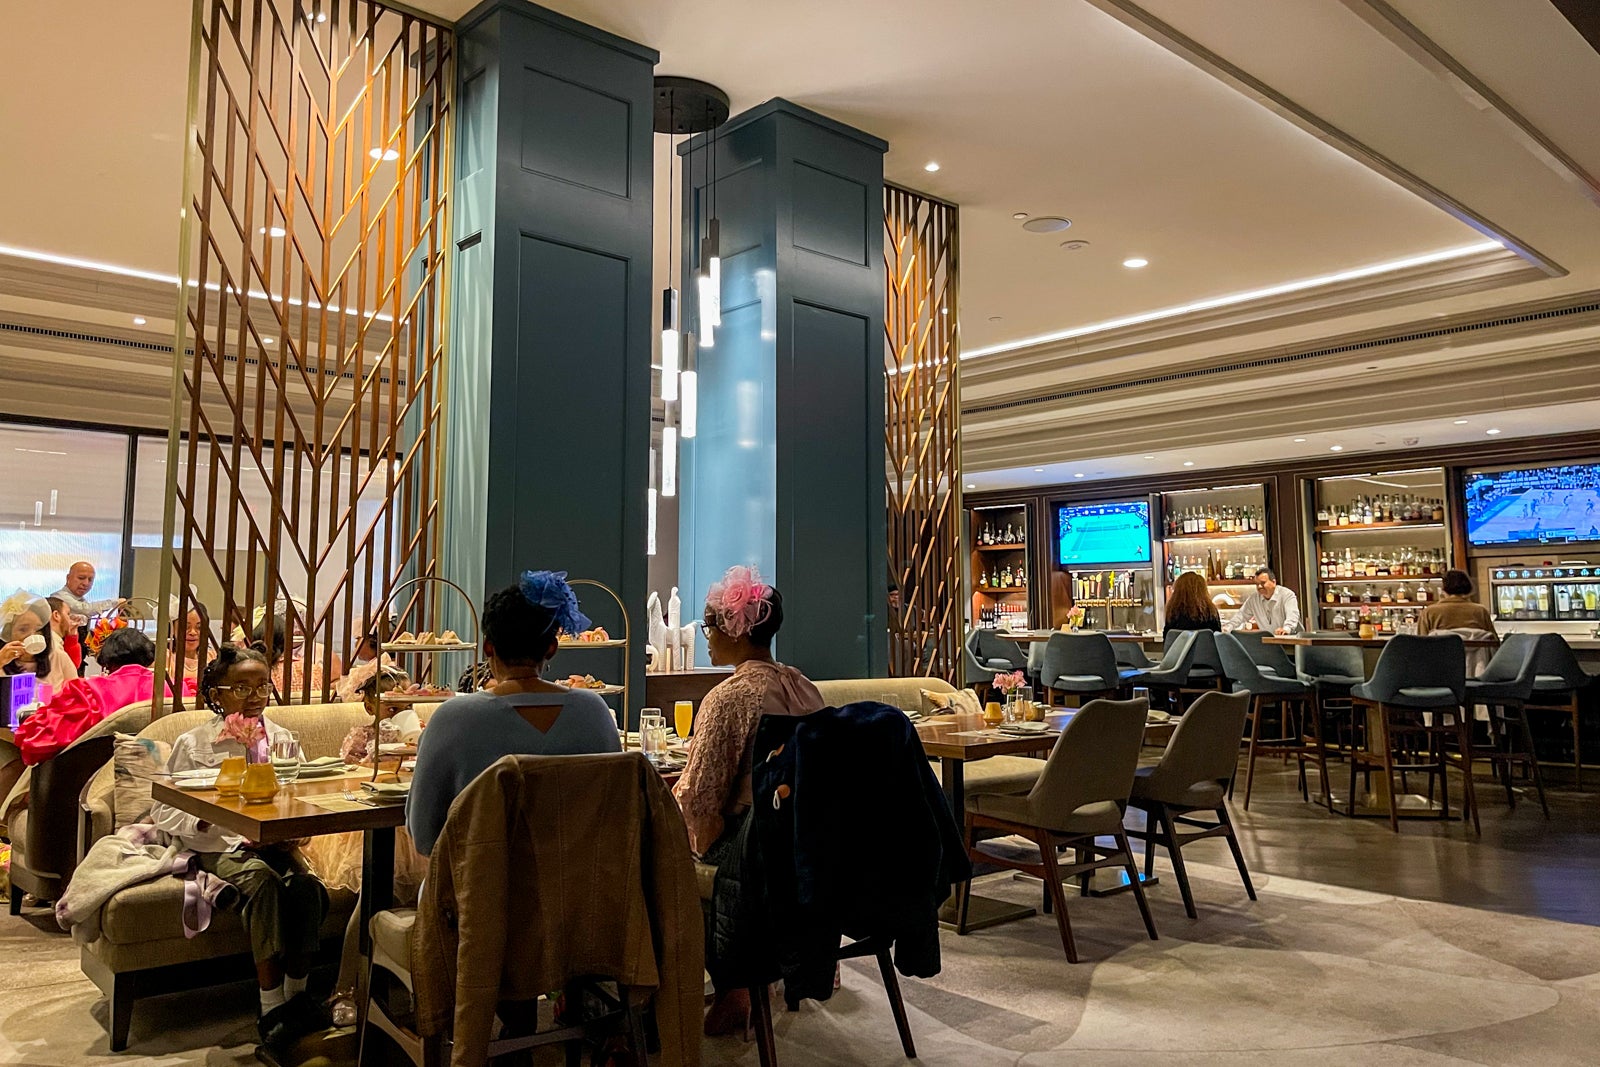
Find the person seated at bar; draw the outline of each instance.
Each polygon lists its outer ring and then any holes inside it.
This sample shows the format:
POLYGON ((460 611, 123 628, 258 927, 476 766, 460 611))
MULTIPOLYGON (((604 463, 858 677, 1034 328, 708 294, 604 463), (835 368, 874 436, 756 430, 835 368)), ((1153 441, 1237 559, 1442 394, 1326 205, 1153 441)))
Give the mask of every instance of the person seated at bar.
POLYGON ((1221 631, 1220 614, 1211 598, 1209 588, 1203 576, 1196 571, 1186 571, 1178 575, 1167 598, 1163 637, 1175 631, 1198 630, 1221 631))
MULTIPOLYGON (((158 802, 150 812, 155 825, 178 840, 180 847, 195 852, 199 866, 238 890, 225 905, 239 910, 249 935, 259 988, 260 1006, 258 1030, 262 1043, 279 1058, 299 1037, 328 1026, 331 1018, 320 1002, 306 992, 307 976, 320 944, 319 934, 330 902, 324 885, 307 871, 295 845, 259 846, 193 815, 158 802)), ((252 762, 268 761, 274 744, 294 736, 263 716, 273 691, 266 656, 254 649, 224 644, 202 673, 198 694, 215 716, 176 738, 166 767, 168 774, 198 768, 218 768, 228 757, 243 757, 252 762)))
MULTIPOLYGON (((713 666, 734 666, 733 674, 709 691, 697 711, 686 767, 674 790, 686 822, 692 850, 708 864, 718 868, 717 893, 736 892, 745 825, 752 800, 752 744, 762 715, 807 715, 827 704, 813 683, 799 669, 776 662, 771 646, 783 623, 783 601, 779 591, 763 582, 753 568, 735 565, 707 592, 702 625, 713 666)), ((743 1031, 749 1021, 750 1004, 747 988, 719 988, 705 1022, 705 1034, 715 1036, 743 1031)), ((707 919, 707 960, 713 959, 715 920, 707 919)), ((738 908, 726 901, 713 901, 713 915, 734 913, 738 908)), ((718 971, 712 966, 713 983, 719 983, 718 971)))
POLYGON ((7 675, 30 673, 37 677, 41 689, 38 695, 41 701, 58 691, 68 679, 77 677, 77 671, 58 639, 51 623, 51 610, 47 600, 19 590, 0 606, 0 669, 7 675))
POLYGON ((563 572, 527 571, 518 583, 490 595, 482 616, 483 650, 495 680, 486 690, 451 697, 434 710, 420 739, 407 805, 407 827, 420 854, 431 854, 455 797, 490 765, 505 755, 570 755, 620 752, 621 748, 616 718, 603 698, 592 691, 571 689, 544 680, 541 675, 558 650, 561 633, 575 635, 592 628, 563 572))
POLYGON ((46 598, 51 610, 52 626, 75 670, 81 674, 83 662, 83 647, 76 628, 72 622, 72 616, 66 602, 57 597, 53 596, 46 598))
MULTIPOLYGON (((33 714, 16 727, 15 736, 25 764, 34 765, 54 756, 100 721, 124 707, 150 700, 154 689, 155 644, 143 633, 132 628, 119 629, 106 636, 97 659, 105 674, 85 678, 69 677, 58 691, 33 714)), ((185 696, 194 696, 197 682, 192 677, 184 682, 185 696)), ((168 679, 167 693, 173 692, 172 680, 168 679)))
POLYGON ((1302 618, 1297 596, 1290 590, 1278 584, 1274 571, 1267 567, 1260 567, 1255 574, 1256 592, 1249 594, 1240 607, 1224 624, 1223 629, 1228 632, 1237 629, 1258 629, 1282 636, 1299 633, 1302 629, 1302 618))
POLYGON ((1418 634, 1423 635, 1444 630, 1476 629, 1497 636, 1492 616, 1486 607, 1473 599, 1474 585, 1470 576, 1463 570, 1449 569, 1442 580, 1443 598, 1423 610, 1418 619, 1418 634))

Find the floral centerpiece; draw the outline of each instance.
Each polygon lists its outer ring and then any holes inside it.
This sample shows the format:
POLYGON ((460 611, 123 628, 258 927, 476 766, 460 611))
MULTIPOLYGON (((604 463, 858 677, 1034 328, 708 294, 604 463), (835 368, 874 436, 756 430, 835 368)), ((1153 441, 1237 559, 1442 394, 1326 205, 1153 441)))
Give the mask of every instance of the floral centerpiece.
POLYGON ((1022 671, 1017 671, 996 673, 992 682, 993 686, 1009 698, 1013 696, 1026 685, 1026 680, 1022 671))
POLYGON ((1061 627, 1062 631, 1075 631, 1081 628, 1086 618, 1086 613, 1084 608, 1080 606, 1074 606, 1068 610, 1065 621, 1061 627))
POLYGON ((225 717, 218 739, 235 741, 245 749, 247 763, 263 763, 268 761, 267 734, 261 718, 257 716, 247 716, 240 713, 232 713, 225 717))

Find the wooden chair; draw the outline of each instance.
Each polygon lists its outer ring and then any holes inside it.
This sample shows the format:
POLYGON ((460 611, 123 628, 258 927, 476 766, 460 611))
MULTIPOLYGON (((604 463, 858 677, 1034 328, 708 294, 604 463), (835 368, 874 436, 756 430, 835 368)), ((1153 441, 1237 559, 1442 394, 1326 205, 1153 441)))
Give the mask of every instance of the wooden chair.
MULTIPOLYGON (((840 947, 835 961, 871 956, 876 959, 906 1058, 915 1060, 916 1052, 902 995, 890 953, 890 945, 869 937, 840 947)), ((761 1067, 776 1067, 778 1061, 772 1017, 770 987, 764 983, 748 987, 751 1006, 751 1022, 761 1067)), ((697 882, 702 902, 708 905, 714 897, 717 868, 696 860, 695 865, 697 882)), ((798 1004, 788 1004, 789 1011, 798 1011, 798 1004)))
MULTIPOLYGON (((1037 784, 1024 796, 986 794, 966 797, 965 840, 969 856, 975 861, 1021 871, 1043 880, 1069 962, 1078 962, 1062 880, 1111 866, 1125 870, 1150 939, 1158 937, 1121 819, 1134 779, 1149 703, 1142 699, 1127 701, 1094 700, 1075 713, 1055 745, 1037 784), (978 832, 985 831, 1028 838, 1040 850, 1038 863, 979 850, 978 832), (1058 861, 1058 850, 1074 848, 1078 862, 1064 865, 1058 861), (1116 848, 1107 848, 1096 843, 1099 837, 1113 837, 1116 848)), ((966 934, 972 883, 968 879, 957 887, 957 933, 966 934)))
POLYGON ((1217 836, 1225 837, 1250 900, 1257 899, 1227 808, 1224 786, 1236 776, 1239 739, 1252 698, 1249 693, 1210 693, 1200 696, 1179 721, 1158 765, 1137 769, 1129 803, 1147 814, 1145 830, 1128 830, 1129 836, 1145 841, 1144 877, 1152 876, 1155 845, 1166 847, 1188 916, 1196 919, 1197 915, 1181 849, 1191 842, 1217 836), (1216 822, 1205 822, 1191 817, 1200 811, 1214 814, 1216 822))

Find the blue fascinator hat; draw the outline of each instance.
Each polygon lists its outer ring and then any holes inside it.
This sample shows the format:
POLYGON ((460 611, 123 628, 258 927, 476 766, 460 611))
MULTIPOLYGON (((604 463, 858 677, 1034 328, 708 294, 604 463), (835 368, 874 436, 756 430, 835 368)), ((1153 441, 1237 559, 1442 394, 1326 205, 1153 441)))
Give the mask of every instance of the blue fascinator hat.
POLYGON ((576 595, 567 581, 567 571, 524 571, 519 583, 520 591, 529 602, 550 611, 554 615, 556 626, 573 637, 593 627, 591 620, 581 612, 576 595))

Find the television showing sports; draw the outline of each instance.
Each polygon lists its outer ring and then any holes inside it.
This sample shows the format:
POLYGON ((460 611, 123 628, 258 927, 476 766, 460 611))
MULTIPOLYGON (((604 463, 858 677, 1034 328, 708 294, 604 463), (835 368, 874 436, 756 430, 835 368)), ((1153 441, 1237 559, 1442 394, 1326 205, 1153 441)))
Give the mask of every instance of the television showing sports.
POLYGON ((1600 464, 1574 464, 1467 473, 1463 482, 1468 540, 1473 546, 1555 544, 1574 542, 1600 542, 1600 464))
POLYGON ((1057 507, 1058 563, 1067 567, 1146 562, 1151 560, 1151 531, 1148 501, 1127 502, 1083 505, 1061 505, 1057 507))

